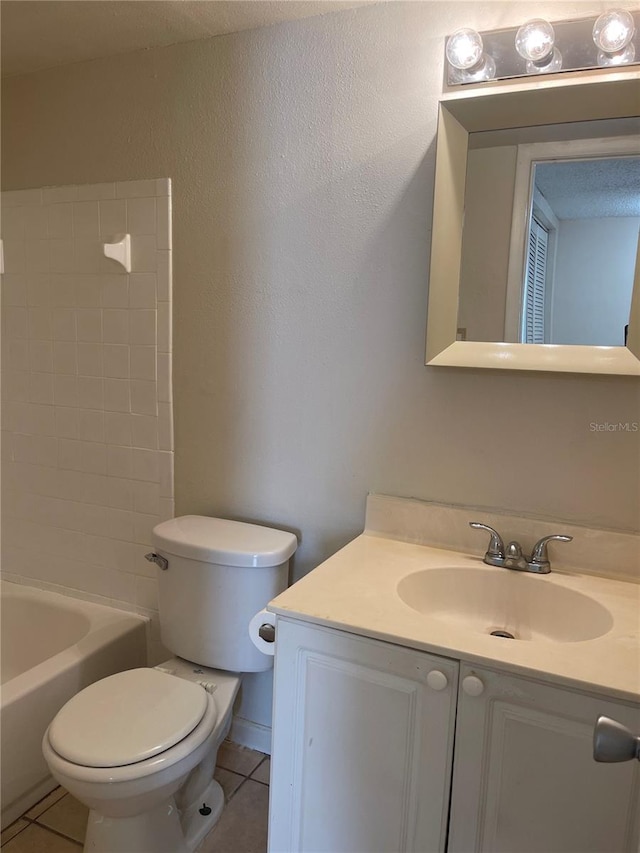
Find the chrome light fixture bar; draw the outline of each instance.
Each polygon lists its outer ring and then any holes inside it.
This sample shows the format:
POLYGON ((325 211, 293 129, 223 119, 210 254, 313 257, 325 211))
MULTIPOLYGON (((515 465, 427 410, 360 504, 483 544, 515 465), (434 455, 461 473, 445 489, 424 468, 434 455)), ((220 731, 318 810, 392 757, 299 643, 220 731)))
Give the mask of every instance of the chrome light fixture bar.
POLYGON ((640 60, 640 11, 612 8, 599 16, 576 20, 552 22, 541 19, 526 20, 519 28, 494 31, 477 32, 469 28, 458 30, 446 40, 446 81, 449 86, 544 74, 637 64, 640 60))

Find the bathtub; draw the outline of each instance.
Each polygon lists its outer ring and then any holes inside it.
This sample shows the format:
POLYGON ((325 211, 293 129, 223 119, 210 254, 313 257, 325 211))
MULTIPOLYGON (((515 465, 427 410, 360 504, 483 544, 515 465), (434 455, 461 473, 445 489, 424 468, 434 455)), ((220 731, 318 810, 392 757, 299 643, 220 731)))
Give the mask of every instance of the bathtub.
POLYGON ((1 655, 0 732, 2 828, 10 823, 56 786, 42 757, 41 742, 48 724, 65 702, 88 684, 118 671, 146 665, 145 619, 136 615, 42 590, 4 581, 0 585, 0 647, 1 655))

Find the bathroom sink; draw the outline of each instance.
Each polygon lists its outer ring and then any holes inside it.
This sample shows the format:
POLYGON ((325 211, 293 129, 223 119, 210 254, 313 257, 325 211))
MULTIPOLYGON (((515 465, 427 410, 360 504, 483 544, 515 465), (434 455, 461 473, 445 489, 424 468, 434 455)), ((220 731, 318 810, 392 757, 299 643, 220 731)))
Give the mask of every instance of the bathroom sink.
POLYGON ((401 600, 411 608, 451 627, 487 634, 498 632, 496 642, 506 642, 505 634, 516 640, 570 643, 591 640, 606 634, 614 624, 611 613, 595 599, 553 582, 552 578, 504 569, 481 566, 477 568, 439 568, 419 571, 406 576, 398 583, 397 592, 401 600))

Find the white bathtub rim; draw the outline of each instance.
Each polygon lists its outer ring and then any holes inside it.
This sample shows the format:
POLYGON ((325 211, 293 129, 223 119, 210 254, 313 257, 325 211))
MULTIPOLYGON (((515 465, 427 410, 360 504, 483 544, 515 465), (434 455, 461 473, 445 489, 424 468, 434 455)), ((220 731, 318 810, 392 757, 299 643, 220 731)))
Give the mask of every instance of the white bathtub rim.
POLYGON ((2 579, 0 583, 0 594, 18 592, 18 595, 34 599, 51 601, 52 596, 59 600, 54 601, 64 610, 68 610, 88 616, 90 623, 88 632, 76 643, 48 658, 3 684, 1 690, 3 708, 32 692, 57 673, 68 670, 109 643, 127 634, 136 622, 147 625, 149 621, 146 616, 90 602, 42 589, 2 579))

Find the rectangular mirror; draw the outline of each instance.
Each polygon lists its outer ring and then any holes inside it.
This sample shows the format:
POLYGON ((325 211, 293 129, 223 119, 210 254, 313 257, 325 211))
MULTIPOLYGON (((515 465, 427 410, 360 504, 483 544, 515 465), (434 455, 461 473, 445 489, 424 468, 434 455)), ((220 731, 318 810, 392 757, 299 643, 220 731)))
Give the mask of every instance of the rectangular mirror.
POLYGON ((640 73, 636 70, 619 72, 598 71, 458 92, 444 97, 440 103, 427 339, 427 364, 439 365, 640 375, 638 236, 640 221, 640 73))

